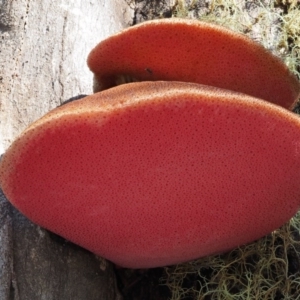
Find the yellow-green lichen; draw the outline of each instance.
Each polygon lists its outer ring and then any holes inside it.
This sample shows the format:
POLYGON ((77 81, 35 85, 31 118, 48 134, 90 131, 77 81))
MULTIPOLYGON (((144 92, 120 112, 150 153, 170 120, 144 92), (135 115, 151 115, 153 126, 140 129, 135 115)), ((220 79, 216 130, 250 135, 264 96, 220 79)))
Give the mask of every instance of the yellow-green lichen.
POLYGON ((226 300, 258 299, 270 300, 283 299, 290 300, 300 298, 300 214, 299 212, 291 221, 267 236, 253 243, 235 249, 225 254, 207 257, 179 265, 165 268, 166 277, 162 279, 162 283, 167 285, 170 289, 172 293, 172 300, 187 299, 208 300, 226 300))
POLYGON ((201 6, 201 10, 199 7, 201 1, 193 0, 177 0, 175 6, 173 17, 195 18, 196 17, 203 21, 210 22, 224 26, 237 32, 243 33, 260 43, 275 54, 281 57, 293 72, 300 78, 300 71, 299 67, 300 59, 300 1, 259 1, 255 0, 251 1, 237 0, 215 0, 209 1, 206 7, 201 6), (194 11, 198 6, 197 15, 195 16, 194 11))

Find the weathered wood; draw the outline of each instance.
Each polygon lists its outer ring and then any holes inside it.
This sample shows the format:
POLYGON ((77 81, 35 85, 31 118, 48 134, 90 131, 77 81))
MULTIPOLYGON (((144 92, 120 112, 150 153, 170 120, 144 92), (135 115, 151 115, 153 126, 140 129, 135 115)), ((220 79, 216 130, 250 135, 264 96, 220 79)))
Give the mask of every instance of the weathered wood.
MULTIPOLYGON (((92 76, 86 64, 86 58, 89 52, 99 41, 132 23, 133 11, 125 1, 96 0, 86 1, 81 0, 59 1, 1 0, 0 6, 0 154, 4 152, 11 143, 26 126, 66 100, 77 95, 92 93, 92 76)), ((0 190, 0 300, 79 299, 119 299, 112 265, 90 253, 34 225, 12 207, 0 190)))
POLYGON ((1 216, 0 227, 1 246, 0 251, 0 299, 32 300, 47 299, 120 299, 116 286, 114 272, 111 264, 99 258, 85 250, 33 224, 11 206, 0 191, 0 212, 1 216))
POLYGON ((133 11, 125 1, 93 0, 87 2, 82 0, 64 1, 57 1, 3 0, 1 5, 0 26, 1 37, 0 42, 0 121, 0 154, 4 152, 14 139, 25 127, 44 114, 64 101, 79 94, 87 94, 92 93, 92 75, 86 64, 86 59, 89 52, 99 41, 127 26, 132 22, 133 11))

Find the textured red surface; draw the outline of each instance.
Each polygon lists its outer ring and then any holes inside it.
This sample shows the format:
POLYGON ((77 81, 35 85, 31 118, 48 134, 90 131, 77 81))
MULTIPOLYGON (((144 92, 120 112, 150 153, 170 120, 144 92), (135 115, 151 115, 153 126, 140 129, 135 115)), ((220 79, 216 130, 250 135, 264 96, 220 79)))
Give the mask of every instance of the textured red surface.
POLYGON ((199 83, 218 87, 240 92, 272 102, 287 108, 291 108, 299 96, 300 90, 299 84, 296 78, 280 60, 265 49, 245 36, 215 25, 194 20, 173 19, 169 19, 149 21, 129 28, 99 43, 91 52, 88 58, 88 65, 95 74, 101 90, 115 86, 120 79, 120 75, 126 75, 138 81, 155 80, 172 80, 199 83))
POLYGON ((0 163, 0 182, 6 196, 22 212, 34 222, 122 266, 134 268, 153 267, 173 264, 224 251, 259 238, 282 225, 298 210, 300 202, 300 121, 299 117, 279 107, 257 99, 227 91, 193 84, 173 82, 146 82, 123 85, 88 97, 57 108, 29 127, 11 146, 0 163))

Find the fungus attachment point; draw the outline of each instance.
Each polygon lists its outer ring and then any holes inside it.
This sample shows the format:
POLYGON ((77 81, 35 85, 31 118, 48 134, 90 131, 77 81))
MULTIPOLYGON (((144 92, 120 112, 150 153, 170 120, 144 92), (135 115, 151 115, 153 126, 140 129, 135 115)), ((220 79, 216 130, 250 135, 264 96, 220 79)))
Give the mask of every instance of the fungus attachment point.
POLYGON ((6 196, 20 211, 34 222, 124 267, 139 268, 163 266, 182 262, 211 254, 222 252, 259 238, 279 227, 296 213, 300 203, 300 121, 298 117, 282 108, 249 96, 216 88, 194 84, 175 82, 144 82, 123 85, 62 106, 52 111, 30 126, 9 148, 0 163, 0 182, 6 196))
POLYGON ((131 27, 99 43, 90 53, 88 59, 88 64, 91 70, 95 75, 95 91, 103 90, 126 82, 137 81, 173 80, 203 84, 240 92, 263 99, 290 109, 299 97, 300 87, 297 79, 280 60, 265 49, 245 36, 216 25, 193 20, 179 19, 174 18, 150 21, 131 27))

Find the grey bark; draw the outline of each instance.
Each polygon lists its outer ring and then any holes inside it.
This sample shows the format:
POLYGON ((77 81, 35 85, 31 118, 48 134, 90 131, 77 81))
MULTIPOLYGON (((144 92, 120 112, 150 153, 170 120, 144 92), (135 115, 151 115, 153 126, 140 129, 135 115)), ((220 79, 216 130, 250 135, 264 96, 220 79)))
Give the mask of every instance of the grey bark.
MULTIPOLYGON (((33 0, 0 0, 0 154, 4 152, 11 143, 26 126, 66 100, 77 95, 92 93, 92 76, 86 64, 86 58, 90 50, 102 39, 132 24, 133 12, 125 1, 97 0, 86 1, 82 0, 37 1, 33 0)), ((58 237, 33 224, 13 208, 0 190, 0 300, 79 299, 119 299, 112 264, 58 237)))
POLYGON ((92 94, 92 75, 86 64, 87 55, 94 46, 103 39, 112 34, 131 24, 133 15, 133 11, 124 0, 92 0, 88 1, 78 0, 41 1, 31 0, 0 0, 0 109, 0 154, 4 152, 19 133, 31 123, 64 101, 79 94, 92 94))
POLYGON ((120 299, 116 286, 115 278, 112 265, 104 260, 75 245, 64 240, 32 223, 11 206, 0 190, 0 237, 1 241, 0 260, 0 299, 23 300, 90 299, 120 299))

